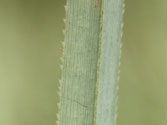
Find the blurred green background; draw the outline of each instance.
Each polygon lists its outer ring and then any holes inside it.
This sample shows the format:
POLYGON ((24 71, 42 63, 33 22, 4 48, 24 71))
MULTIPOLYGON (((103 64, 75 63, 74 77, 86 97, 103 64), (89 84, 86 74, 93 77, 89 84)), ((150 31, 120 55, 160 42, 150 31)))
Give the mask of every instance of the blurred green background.
POLYGON ((57 105, 58 98, 57 96, 58 80, 60 77, 60 70, 59 66, 62 49, 61 42, 63 38, 62 30, 64 26, 63 20, 64 16, 64 1, 60 0, 0 0, 0 125, 55 125, 56 121, 57 105))
MULTIPOLYGON (((65 0, 0 0, 0 100, 0 125, 54 125, 56 121, 56 116, 57 108, 56 103, 58 99, 57 95, 58 81, 60 77, 59 59, 61 55, 62 51, 61 41, 63 40, 62 30, 64 26, 63 19, 65 14, 64 9, 65 0)), ((124 31, 121 64, 120 70, 121 70, 119 85, 119 91, 118 114, 117 125, 167 125, 167 101, 166 97, 167 93, 166 89, 167 77, 167 59, 166 55, 167 51, 167 0, 126 0, 126 11, 124 17, 124 31)))
POLYGON ((117 125, 167 125, 167 0, 126 0, 126 9, 124 17, 124 29, 123 44, 121 62, 121 70, 119 86, 119 91, 118 114, 117 125))

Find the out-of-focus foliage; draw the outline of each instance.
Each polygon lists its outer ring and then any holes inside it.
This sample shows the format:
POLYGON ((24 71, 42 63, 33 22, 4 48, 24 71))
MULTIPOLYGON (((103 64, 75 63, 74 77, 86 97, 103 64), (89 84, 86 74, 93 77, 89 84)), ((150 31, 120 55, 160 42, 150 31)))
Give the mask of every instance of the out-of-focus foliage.
POLYGON ((121 64, 121 78, 119 84, 119 102, 118 109, 119 109, 117 121, 118 125, 167 125, 167 63, 167 0, 126 0, 126 11, 124 17, 125 25, 124 29, 123 46, 121 64))
POLYGON ((63 30, 64 6, 64 1, 60 0, 39 0, 0 0, 0 125, 53 125, 56 123, 57 101, 57 96, 58 80, 60 76, 60 70, 59 66, 60 60, 59 58, 61 54, 61 42, 63 39, 62 28, 63 30))

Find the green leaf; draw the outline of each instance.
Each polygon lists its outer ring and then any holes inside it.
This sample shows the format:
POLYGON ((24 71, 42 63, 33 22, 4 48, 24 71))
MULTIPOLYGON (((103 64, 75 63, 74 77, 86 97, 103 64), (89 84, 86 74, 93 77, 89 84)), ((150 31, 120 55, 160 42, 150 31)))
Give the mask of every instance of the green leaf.
POLYGON ((118 76, 119 61, 120 53, 121 42, 122 32, 122 19, 124 4, 123 5, 123 0, 104 0, 103 18, 102 27, 101 50, 99 72, 98 87, 97 108, 96 125, 115 125, 116 102, 117 94, 117 90, 118 84, 117 86, 118 76))
POLYGON ((67 0, 67 5, 65 6, 66 12, 65 29, 64 34, 65 32, 64 49, 62 71, 62 78, 60 82, 60 98, 58 119, 57 124, 60 125, 94 125, 92 124, 106 125, 114 123, 114 118, 115 108, 117 75, 120 50, 122 11, 122 0, 105 0, 101 2, 93 0, 67 0))

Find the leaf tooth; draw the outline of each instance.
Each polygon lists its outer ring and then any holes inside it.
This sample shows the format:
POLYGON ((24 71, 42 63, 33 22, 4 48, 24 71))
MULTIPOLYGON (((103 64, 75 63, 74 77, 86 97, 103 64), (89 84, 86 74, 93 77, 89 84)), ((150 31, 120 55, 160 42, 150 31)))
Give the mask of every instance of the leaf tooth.
POLYGON ((120 47, 121 50, 123 46, 123 45, 121 42, 120 47))
POLYGON ((124 15, 125 9, 125 4, 124 2, 122 6, 123 10, 122 12, 124 15))
POLYGON ((56 116, 57 116, 57 119, 60 119, 60 116, 58 112, 56 116))
POLYGON ((56 124, 56 125, 60 125, 60 123, 57 119, 56 124))
POLYGON ((120 58, 119 64, 119 68, 121 64, 122 51, 122 43, 120 46, 120 53, 119 60, 120 58))
POLYGON ((60 57, 60 61, 63 62, 64 62, 64 58, 62 57, 60 57))
POLYGON ((124 23, 121 24, 121 29, 123 29, 124 25, 124 23))
POLYGON ((60 86, 62 84, 62 80, 59 80, 60 86))
POLYGON ((68 8, 66 4, 64 7, 66 12, 68 8))
MULTIPOLYGON (((114 120, 115 122, 117 121, 118 113, 115 113, 114 120)), ((116 107, 116 112, 118 112, 116 107)), ((118 101, 115 101, 118 102, 118 101)), ((117 123, 114 123, 117 124, 117 123)), ((117 97, 118 98, 118 97, 117 97)), ((118 99, 117 100, 118 100, 118 99)))
POLYGON ((62 43, 63 49, 65 45, 65 44, 64 40, 62 43))
POLYGON ((57 103, 58 108, 60 108, 61 104, 59 103, 61 102, 57 103))
POLYGON ((63 20, 63 21, 66 25, 66 21, 68 20, 64 19, 63 20))
POLYGON ((117 80, 118 81, 120 81, 120 75, 118 75, 117 80))
POLYGON ((56 92, 59 94, 57 95, 60 95, 61 87, 61 85, 59 85, 58 90, 60 91, 56 92))
POLYGON ((63 34, 65 34, 65 29, 62 30, 63 34))
POLYGON ((61 63, 60 67, 62 71, 63 69, 63 65, 61 63))

